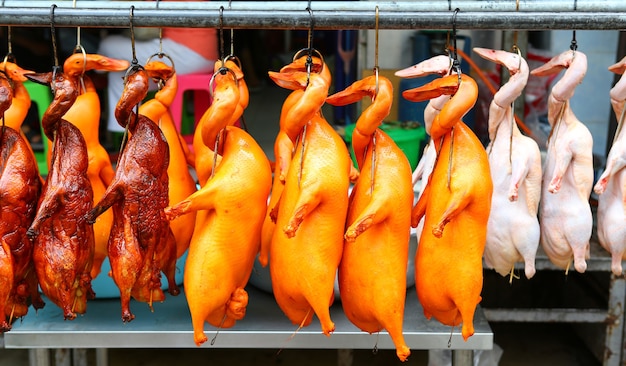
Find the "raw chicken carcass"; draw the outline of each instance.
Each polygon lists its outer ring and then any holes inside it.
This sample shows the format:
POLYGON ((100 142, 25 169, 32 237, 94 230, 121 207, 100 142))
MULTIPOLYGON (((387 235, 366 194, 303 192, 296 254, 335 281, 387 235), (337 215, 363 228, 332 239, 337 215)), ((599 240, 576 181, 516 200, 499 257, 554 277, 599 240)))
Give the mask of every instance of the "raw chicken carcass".
POLYGON ((138 301, 147 302, 152 309, 153 302, 165 300, 165 296, 161 288, 160 271, 164 272, 168 281, 168 292, 174 296, 180 292, 175 282, 176 260, 176 247, 167 244, 173 235, 164 212, 168 204, 168 181, 167 170, 169 162, 169 155, 167 141, 158 126, 145 116, 135 114, 132 109, 147 95, 149 78, 143 68, 133 68, 128 73, 123 93, 115 109, 115 116, 119 124, 129 129, 130 136, 120 156, 115 178, 98 203, 86 216, 90 223, 112 206, 114 218, 108 244, 108 252, 113 280, 119 288, 122 311, 122 320, 127 323, 135 318, 130 309, 130 300, 131 296, 138 301))
POLYGON ((267 207, 267 200, 271 185, 271 170, 269 162, 263 151, 249 134, 236 126, 226 126, 220 137, 220 150, 215 151, 223 157, 216 167, 215 172, 197 192, 166 210, 167 215, 171 219, 197 210, 197 224, 190 246, 184 274, 185 293, 191 313, 195 344, 200 345, 207 340, 204 330, 204 321, 218 328, 229 328, 244 317, 248 300, 248 296, 245 288, 252 270, 255 258, 259 251, 261 228, 267 207))
POLYGON ((608 155, 606 166, 593 190, 598 194, 597 223, 597 231, 599 243, 612 254, 612 272, 617 276, 621 276, 623 272, 621 261, 626 258, 626 129, 624 129, 624 115, 626 99, 626 78, 623 74, 626 69, 626 57, 619 62, 609 67, 609 70, 622 75, 620 79, 610 91, 611 102, 618 124, 614 139, 608 155))
POLYGON ((480 48, 474 48, 474 52, 485 59, 498 63, 508 69, 511 75, 509 80, 495 94, 489 110, 489 132, 490 142, 487 148, 491 170, 491 177, 494 185, 484 258, 486 266, 494 269, 502 276, 509 275, 512 282, 515 262, 525 262, 525 276, 531 279, 535 273, 535 259, 539 243, 540 229, 537 215, 541 192, 541 155, 538 145, 532 138, 522 135, 514 120, 512 104, 521 94, 526 84, 529 73, 527 62, 518 54, 505 51, 480 48))
MULTIPOLYGON (((177 78, 174 68, 160 61, 156 60, 147 63, 144 67, 150 77, 162 86, 156 93, 153 98, 143 103, 139 108, 139 114, 143 115, 158 124, 168 143, 169 149, 168 182, 169 192, 169 202, 180 202, 196 191, 196 185, 188 167, 185 149, 187 145, 174 124, 169 108, 173 101, 177 90, 177 78)), ((177 251, 177 257, 181 257, 188 247, 193 233, 196 217, 195 211, 170 221, 170 225, 175 239, 177 251)))
POLYGON ((88 167, 88 156, 86 143, 79 129, 62 117, 71 106, 78 96, 78 86, 74 78, 66 77, 61 70, 42 74, 27 74, 28 79, 44 84, 49 84, 54 92, 54 99, 43 116, 42 123, 45 135, 53 142, 51 162, 49 173, 43 189, 34 220, 27 233, 34 241, 33 258, 40 288, 47 297, 63 310, 65 319, 74 319, 77 313, 82 314, 86 312, 87 300, 95 297, 91 284, 91 271, 94 252, 94 233, 92 225, 83 218, 93 206, 93 192, 87 171, 88 167))
MULTIPOLYGON (((74 53, 67 58, 62 66, 66 76, 72 78, 79 87, 79 95, 71 107, 65 114, 63 118, 75 125, 84 137, 88 153, 88 175, 93 191, 94 199, 99 199, 103 194, 115 175, 109 155, 105 148, 100 144, 99 131, 101 105, 97 91, 91 79, 84 73, 89 70, 110 71, 119 71, 126 70, 129 65, 128 61, 109 58, 98 54, 92 54, 74 53)), ((93 225, 95 238, 95 249, 91 275, 94 279, 100 273, 102 264, 107 255, 107 244, 113 220, 113 212, 109 210, 98 217, 93 225)))
POLYGON ((362 330, 371 334, 387 330, 395 344, 398 358, 404 362, 411 353, 402 334, 406 293, 406 280, 408 264, 411 212, 414 197, 410 165, 405 155, 391 138, 378 127, 389 114, 393 99, 393 85, 386 77, 374 75, 355 82, 346 89, 330 96, 326 100, 330 105, 341 106, 357 102, 368 95, 373 101, 357 120, 352 140, 356 157, 361 157, 359 167, 361 173, 351 193, 348 210, 344 247, 338 273, 340 294, 344 311, 348 319, 362 330))
MULTIPOLYGON (((8 126, 2 126, 0 132, 0 245, 0 307, 4 314, 0 322, 0 333, 10 330, 12 323, 15 319, 26 315, 30 301, 36 309, 42 308, 44 304, 38 292, 37 281, 32 259, 33 242, 26 235, 26 231, 30 226, 35 215, 38 201, 41 190, 41 182, 37 168, 37 164, 30 149, 29 145, 19 132, 8 126)), ((0 74, 0 115, 6 112, 12 102, 12 89, 7 78, 0 74)))
POLYGON ((539 210, 541 236, 540 243, 546 254, 554 265, 568 271, 573 257, 576 271, 583 273, 587 267, 586 260, 589 256, 589 242, 592 233, 593 221, 589 200, 594 178, 593 161, 593 143, 592 136, 586 126, 577 119, 571 108, 569 99, 573 96, 576 86, 582 82, 587 69, 587 59, 585 54, 579 51, 569 50, 556 56, 545 64, 531 71, 531 75, 542 76, 552 75, 566 69, 564 75, 552 88, 548 102, 548 121, 552 128, 547 144, 547 154, 544 165, 541 200, 539 210))
MULTIPOLYGON (((416 289, 426 317, 434 317, 445 325, 456 326, 462 323, 462 336, 466 340, 474 334, 473 318, 476 307, 481 300, 482 282, 482 258, 486 239, 487 223, 490 211, 492 190, 487 154, 475 134, 460 120, 474 105, 479 91, 474 80, 467 76, 453 74, 433 81, 421 87, 404 91, 402 96, 411 101, 422 101, 445 95, 453 95, 433 120, 431 125, 426 127, 437 149, 437 161, 422 195, 413 209, 412 216, 412 226, 416 226, 424 215, 424 229, 420 238, 416 258, 416 289)), ((448 56, 437 56, 423 62, 438 64, 444 60, 449 64, 448 56)), ((420 75, 420 67, 402 70, 402 74, 420 75)))
MULTIPOLYGON (((270 272, 274 296, 280 308, 293 323, 303 327, 311 323, 314 313, 319 318, 323 333, 328 336, 334 331, 335 326, 330 317, 329 307, 334 299, 334 283, 342 253, 344 228, 347 211, 351 161, 345 142, 341 138, 321 115, 321 109, 329 89, 320 88, 315 95, 302 101, 308 110, 317 110, 312 116, 308 113, 294 114, 294 118, 288 120, 292 127, 306 126, 300 133, 285 181, 285 185, 275 212, 276 224, 270 250, 270 272)), ((277 84, 292 90, 303 89, 316 84, 319 77, 330 81, 330 76, 324 74, 328 68, 325 64, 320 73, 295 71, 269 75, 277 84)), ((324 84, 329 86, 329 81, 324 84)))

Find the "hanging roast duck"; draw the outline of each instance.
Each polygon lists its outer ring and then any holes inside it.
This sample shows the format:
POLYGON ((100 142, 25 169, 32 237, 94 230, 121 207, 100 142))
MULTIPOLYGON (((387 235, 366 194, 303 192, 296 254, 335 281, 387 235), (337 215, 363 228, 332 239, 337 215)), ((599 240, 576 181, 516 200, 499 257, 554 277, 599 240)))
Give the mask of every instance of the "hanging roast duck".
POLYGON ((343 309, 348 319, 362 330, 371 333, 387 330, 395 344, 398 358, 404 362, 410 354, 402 333, 406 292, 406 278, 409 250, 411 211, 414 197, 410 165, 405 155, 390 137, 378 127, 389 114, 393 99, 393 87, 389 79, 378 75, 372 75, 354 83, 344 90, 330 96, 325 100, 332 105, 341 106, 357 102, 364 97, 370 97, 373 101, 358 119, 352 137, 352 143, 361 174, 351 192, 346 223, 345 243, 338 274, 340 292, 343 309))
POLYGON ((319 318, 323 333, 328 336, 333 332, 335 327, 330 317, 329 308, 334 298, 333 292, 336 274, 342 253, 344 228, 347 212, 351 162, 345 143, 324 118, 320 112, 326 98, 330 84, 330 73, 326 65, 320 64, 320 73, 301 71, 271 73, 270 77, 280 86, 293 90, 304 89, 320 85, 310 97, 303 96, 288 113, 286 120, 289 124, 288 128, 280 128, 298 142, 294 146, 295 152, 286 174, 284 188, 278 203, 273 209, 276 225, 271 243, 269 263, 273 292, 278 305, 293 323, 304 327, 311 323, 314 313, 319 318))
MULTIPOLYGON (((249 296, 245 290, 259 247, 261 229, 271 185, 271 168, 263 150, 249 134, 240 128, 232 125, 235 121, 230 121, 224 126, 225 118, 203 118, 200 135, 212 145, 198 150, 196 161, 212 159, 217 155, 221 157, 215 166, 211 160, 212 171, 200 190, 165 210, 171 220, 197 211, 196 226, 189 249, 184 278, 185 292, 191 313, 195 344, 200 345, 208 340, 204 331, 205 321, 217 328, 229 328, 244 317, 249 296), (214 151, 216 139, 218 148, 214 151)), ((215 96, 219 98, 221 111, 213 104, 210 116, 220 116, 221 112, 242 107, 239 97, 229 92, 239 93, 240 71, 233 71, 224 66, 218 70, 214 80, 216 85, 215 96), (227 97, 220 98, 224 91, 227 97), (228 99, 232 105, 226 105, 228 99)), ((234 65, 228 62, 224 65, 234 65)))
POLYGON ((211 105, 203 115, 199 121, 193 138, 194 164, 199 183, 202 187, 213 172, 213 162, 221 158, 213 156, 213 152, 218 133, 226 126, 235 124, 241 117, 248 104, 248 90, 244 80, 244 76, 239 66, 234 60, 229 59, 225 61, 216 61, 213 79, 214 89, 211 105))
POLYGON ((593 190, 598 194, 597 223, 597 231, 599 243, 612 254, 612 271, 614 275, 621 276, 623 271, 621 263, 626 253, 626 129, 624 129, 624 116, 626 97, 626 78, 623 74, 626 69, 626 57, 608 68, 613 72, 622 75, 610 92, 611 104, 618 122, 618 126, 607 159, 607 163, 604 171, 599 178, 593 190))
POLYGON ((115 116, 119 124, 128 128, 130 136, 120 156, 115 177, 98 203, 86 216, 90 223, 112 206, 114 218, 108 244, 108 252, 113 280, 119 288, 122 311, 122 320, 127 323, 135 318, 130 309, 130 301, 131 295, 136 301, 147 302, 151 308, 154 302, 163 301, 165 296, 161 287, 160 272, 164 272, 168 280, 168 292, 174 296, 180 292, 175 282, 176 260, 176 247, 169 244, 173 235, 163 209, 168 205, 168 173, 169 155, 167 141, 158 126, 147 117, 134 113, 132 109, 147 95, 149 79, 144 69, 133 64, 127 72, 124 90, 115 110, 115 116))
MULTIPOLYGON (((76 126, 84 137, 88 153, 88 175, 94 194, 94 199, 100 199, 115 175, 109 155, 105 148, 100 144, 99 132, 101 104, 95 87, 91 79, 84 73, 89 70, 110 71, 119 71, 126 70, 129 65, 128 61, 109 58, 98 54, 92 54, 74 53, 66 59, 63 65, 64 73, 68 78, 72 78, 79 87, 79 95, 71 107, 62 117, 76 126)), ((98 217, 93 225, 95 238, 95 252, 91 274, 94 279, 100 272, 102 263, 107 255, 107 244, 113 220, 113 213, 109 210, 98 217)))
POLYGON ((525 276, 531 279, 535 273, 535 259, 539 243, 540 229, 537 215, 541 192, 541 155, 538 145, 532 138, 522 135, 514 119, 512 104, 521 94, 527 82, 529 71, 526 61, 517 53, 481 48, 474 48, 474 52, 486 59, 501 64, 509 70, 511 77, 495 94, 489 110, 489 132, 490 142, 487 147, 494 189, 487 233, 487 240, 484 257, 486 266, 495 269, 500 275, 513 277, 515 262, 525 262, 525 276))
MULTIPOLYGON (((0 129, 0 286, 0 307, 4 315, 0 321, 0 333, 5 332, 11 329, 11 324, 14 320, 27 314, 29 303, 36 309, 42 308, 44 304, 39 294, 36 275, 32 259, 33 243, 26 233, 31 224, 36 212, 37 204, 41 190, 41 183, 36 162, 29 145, 19 132, 11 127, 4 125, 0 129)), ((11 106, 13 91, 9 81, 4 75, 0 73, 0 114, 8 120, 6 112, 11 106)))
POLYGON ((566 70, 562 77, 552 88, 548 102, 548 121, 552 129, 547 144, 547 153, 544 165, 541 200, 539 208, 539 214, 541 235, 540 242, 546 254, 553 264, 568 271, 573 258, 576 271, 585 272, 590 249, 589 242, 592 233, 593 221, 589 200, 594 178, 593 161, 593 140, 590 132, 585 125, 578 120, 570 106, 569 100, 573 95, 577 85, 581 83, 587 70, 587 59, 584 53, 574 50, 568 50, 556 56, 545 64, 533 70, 530 74, 538 76, 548 76, 566 70))
POLYGON ((91 287, 91 271, 94 252, 94 234, 92 225, 84 218, 93 205, 93 193, 88 174, 88 155, 86 143, 79 129, 62 117, 69 109, 77 98, 79 87, 73 77, 67 77, 61 70, 57 69, 53 72, 27 75, 28 79, 44 84, 49 84, 54 92, 54 99, 43 116, 42 125, 45 134, 53 143, 50 167, 34 220, 27 233, 34 241, 33 259, 40 287, 43 293, 63 310, 65 319, 74 319, 77 313, 82 314, 86 312, 87 300, 95 296, 91 287))
MULTIPOLYGON (((482 261, 491 202, 492 186, 487 155, 476 135, 460 120, 476 103, 478 91, 475 81, 467 75, 454 73, 433 81, 421 87, 404 91, 402 96, 411 101, 422 101, 445 95, 451 95, 450 99, 443 107, 437 116, 426 127, 437 149, 437 160, 423 193, 412 212, 412 225, 416 226, 424 215, 424 229, 420 238, 415 262, 416 291, 427 318, 434 317, 445 325, 454 326, 462 324, 462 336, 466 340, 474 333, 473 318, 476 307, 481 300, 482 282, 482 261)), ((397 72, 398 77, 419 76, 429 73, 447 73, 451 64, 448 56, 437 56, 413 67, 397 72)))
MULTIPOLYGON (((169 202, 175 203, 183 200, 196 191, 196 185, 194 179, 191 175, 187 161, 185 149, 188 145, 182 138, 175 126, 169 108, 175 98, 177 89, 177 77, 173 67, 158 60, 147 62, 145 69, 149 77, 156 81, 161 86, 152 99, 145 102, 139 107, 139 114, 143 115, 158 124, 168 142, 170 163, 168 167, 169 189, 169 202)), ((177 252, 177 257, 181 257, 187 249, 192 236, 195 224, 196 214, 193 212, 170 221, 170 225, 176 242, 177 252)))

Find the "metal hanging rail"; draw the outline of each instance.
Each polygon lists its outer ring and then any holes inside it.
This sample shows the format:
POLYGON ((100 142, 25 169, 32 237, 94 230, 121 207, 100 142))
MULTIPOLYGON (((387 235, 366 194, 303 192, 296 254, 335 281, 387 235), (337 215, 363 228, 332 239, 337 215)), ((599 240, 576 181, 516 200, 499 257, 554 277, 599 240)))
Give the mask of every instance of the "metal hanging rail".
POLYGON ((138 27, 219 27, 221 12, 223 27, 239 29, 308 29, 312 18, 306 7, 310 5, 316 29, 375 29, 375 6, 379 7, 379 29, 450 29, 452 11, 457 8, 456 25, 458 29, 472 29, 495 30, 501 29, 534 30, 576 29, 581 30, 626 30, 626 0, 447 0, 403 1, 231 1, 157 2, 141 1, 44 1, 2 0, 0 8, 0 25, 23 26, 50 26, 51 5, 55 4, 54 21, 56 26, 123 28, 129 26, 129 8, 134 5, 133 24, 138 27))

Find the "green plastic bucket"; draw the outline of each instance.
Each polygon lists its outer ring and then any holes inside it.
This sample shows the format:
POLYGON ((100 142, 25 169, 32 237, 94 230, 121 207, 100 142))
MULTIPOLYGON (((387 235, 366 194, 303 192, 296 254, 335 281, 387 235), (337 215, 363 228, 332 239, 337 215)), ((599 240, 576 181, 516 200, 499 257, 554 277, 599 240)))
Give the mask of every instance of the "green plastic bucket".
MULTIPOLYGON (((426 134, 423 126, 415 124, 405 124, 398 122, 393 122, 389 123, 384 123, 379 127, 390 136, 407 157, 410 163, 412 170, 415 170, 421 156, 422 151, 425 144, 426 134)), ((355 127, 355 124, 346 125, 344 139, 349 146, 350 153, 355 167, 357 165, 353 149, 351 144, 352 138, 352 133, 355 127)))

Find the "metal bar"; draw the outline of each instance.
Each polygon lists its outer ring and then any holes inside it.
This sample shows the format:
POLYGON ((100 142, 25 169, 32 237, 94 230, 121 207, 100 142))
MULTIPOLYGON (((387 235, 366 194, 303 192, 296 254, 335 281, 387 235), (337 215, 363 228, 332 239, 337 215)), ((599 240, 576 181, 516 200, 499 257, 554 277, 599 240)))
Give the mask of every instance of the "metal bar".
POLYGON ((453 350, 452 353, 452 366, 472 366, 473 364, 473 351, 471 350, 453 350))
MULTIPOLYGON (((310 4, 312 10, 367 11, 372 11, 377 4, 380 12, 436 12, 451 11, 457 8, 465 12, 568 12, 572 11, 587 12, 626 12, 626 3, 620 0, 468 0, 456 0, 444 1, 440 0, 400 1, 334 1, 266 1, 262 2, 252 1, 217 1, 159 2, 158 9, 164 11, 198 9, 218 11, 223 6, 225 14, 229 9, 238 10, 248 10, 272 12, 276 10, 299 11, 307 13, 306 9, 310 4)), ((75 6, 73 1, 53 0, 43 1, 28 1, 29 7, 37 7, 49 8, 53 4, 66 8, 119 9, 128 9, 132 4, 137 10, 144 9, 155 9, 157 5, 153 2, 133 1, 76 1, 75 6)), ((6 0, 1 3, 6 7, 24 7, 24 0, 6 0)))
POLYGON ((622 358, 623 347, 624 317, 624 302, 626 294, 626 279, 622 276, 616 276, 611 273, 610 288, 610 293, 608 313, 608 319, 605 336, 605 343, 604 366, 620 365, 622 358))
MULTIPOLYGON (((232 2, 232 8, 228 10, 228 3, 216 1, 206 2, 162 2, 158 9, 137 3, 133 12, 133 25, 139 27, 204 27, 217 28, 220 24, 220 6, 224 6, 222 18, 224 28, 247 29, 309 29, 311 16, 306 9, 306 2, 248 2, 232 2), (182 3, 188 7, 174 6, 182 3), (292 8, 296 4, 302 8, 292 8)), ((493 11, 506 8, 495 4, 505 3, 501 1, 477 1, 480 5, 468 0, 457 3, 485 7, 474 11, 461 10, 456 17, 457 29, 473 29, 494 30, 501 29, 534 30, 572 29, 585 30, 611 30, 626 29, 626 2, 609 0, 596 2, 615 11, 580 10, 583 4, 588 4, 587 8, 596 9, 588 1, 579 0, 576 12, 571 10, 571 1, 552 1, 554 11, 536 10, 546 8, 541 2, 526 2, 526 11, 504 10, 493 11)), ((333 30, 342 29, 375 29, 375 5, 379 5, 379 29, 447 29, 451 27, 452 12, 446 9, 440 10, 445 1, 438 1, 439 5, 434 5, 429 9, 421 9, 422 2, 403 2, 336 1, 315 3, 311 6, 316 28, 333 30), (336 8, 330 8, 327 3, 336 4, 336 8)), ((54 12, 55 26, 125 28, 129 26, 130 10, 129 2, 119 1, 115 2, 85 1, 83 7, 57 7, 54 12)), ((18 1, 5 1, 5 6, 0 8, 0 25, 50 26, 50 7, 33 7, 34 4, 52 4, 52 1, 29 2, 29 7, 24 7, 21 1, 19 7, 8 6, 18 1)))
POLYGON ((488 322, 556 322, 579 323, 607 323, 616 320, 611 318, 605 309, 522 309, 518 308, 512 309, 506 309, 482 308, 488 322))

